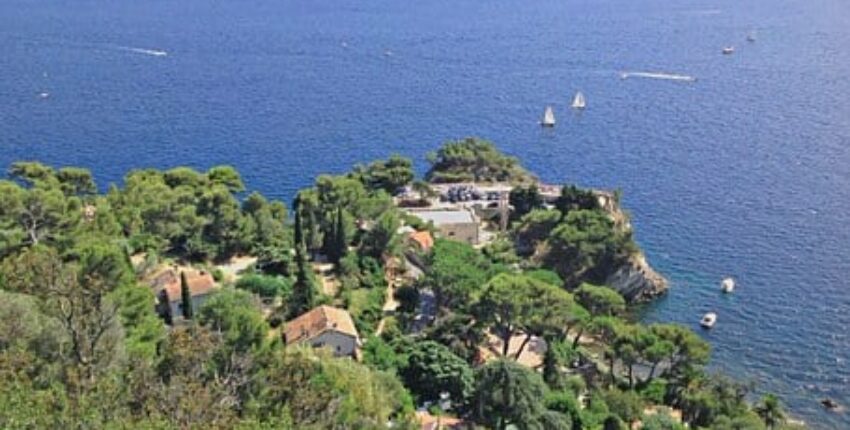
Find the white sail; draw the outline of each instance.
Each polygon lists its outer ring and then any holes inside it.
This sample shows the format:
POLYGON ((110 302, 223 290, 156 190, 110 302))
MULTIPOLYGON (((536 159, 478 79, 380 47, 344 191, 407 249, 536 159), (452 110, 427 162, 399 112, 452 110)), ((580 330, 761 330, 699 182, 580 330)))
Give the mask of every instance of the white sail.
POLYGON ((586 101, 584 96, 582 92, 578 91, 580 92, 577 92, 574 98, 572 103, 572 107, 575 109, 584 109, 586 106, 586 101))
POLYGON ((541 125, 547 127, 551 127, 555 125, 555 118, 553 110, 551 106, 547 106, 544 113, 543 117, 541 121, 541 125))

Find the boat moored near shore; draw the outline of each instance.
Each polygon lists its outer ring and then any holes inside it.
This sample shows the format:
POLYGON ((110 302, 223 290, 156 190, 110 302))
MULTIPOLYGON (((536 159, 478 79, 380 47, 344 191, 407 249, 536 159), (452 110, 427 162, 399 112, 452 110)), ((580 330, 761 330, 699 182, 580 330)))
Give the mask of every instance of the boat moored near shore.
POLYGON ((713 312, 709 312, 704 315, 700 322, 700 325, 704 328, 708 329, 713 328, 713 327, 716 323, 717 318, 717 314, 713 312))

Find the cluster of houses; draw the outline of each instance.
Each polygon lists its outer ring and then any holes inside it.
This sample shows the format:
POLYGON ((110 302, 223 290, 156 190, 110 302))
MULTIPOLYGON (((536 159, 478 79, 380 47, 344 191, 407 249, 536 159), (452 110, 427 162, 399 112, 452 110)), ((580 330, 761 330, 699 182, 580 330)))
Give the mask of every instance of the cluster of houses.
MULTIPOLYGON (((328 348, 335 356, 359 359, 361 340, 351 315, 344 309, 321 305, 285 323, 282 332, 282 338, 286 345, 306 345, 317 348, 328 348)), ((481 211, 489 208, 475 207, 459 204, 443 204, 425 208, 407 208, 407 212, 433 227, 429 230, 417 230, 405 225, 398 231, 410 247, 422 253, 428 253, 434 245, 435 236, 466 243, 475 246, 485 243, 481 218, 492 214, 481 211)), ((149 283, 157 298, 156 310, 170 324, 180 324, 187 316, 184 308, 183 287, 184 278, 192 308, 196 310, 202 306, 218 286, 212 274, 204 270, 174 266, 165 268, 151 277, 149 283)), ((433 430, 459 428, 465 424, 457 418, 433 416, 424 410, 416 414, 423 430, 433 430)), ((534 356, 530 365, 538 365, 538 356, 534 356)), ((538 348, 528 348, 534 352, 538 348)))

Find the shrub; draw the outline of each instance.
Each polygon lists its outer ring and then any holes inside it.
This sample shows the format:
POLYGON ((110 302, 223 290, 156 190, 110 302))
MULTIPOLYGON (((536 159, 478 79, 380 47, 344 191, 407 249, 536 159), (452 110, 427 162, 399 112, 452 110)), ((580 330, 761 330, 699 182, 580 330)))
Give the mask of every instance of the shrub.
POLYGON ((288 280, 281 277, 253 274, 244 276, 238 280, 235 286, 239 289, 248 291, 257 295, 263 298, 271 298, 279 296, 286 298, 292 293, 292 283, 288 280))

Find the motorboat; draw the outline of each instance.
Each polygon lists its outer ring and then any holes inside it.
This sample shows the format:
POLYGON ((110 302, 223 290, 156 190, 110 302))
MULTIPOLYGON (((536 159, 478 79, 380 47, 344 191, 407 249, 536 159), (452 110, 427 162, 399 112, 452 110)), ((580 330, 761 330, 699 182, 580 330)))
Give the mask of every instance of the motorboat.
POLYGON ((704 328, 708 329, 712 328, 715 324, 717 319, 717 314, 713 312, 708 312, 710 313, 705 314, 701 320, 700 325, 704 328))
POLYGON ((732 293, 734 290, 736 285, 734 279, 730 277, 726 277, 728 278, 723 279, 721 283, 721 290, 725 293, 732 293))
POLYGON ((723 47, 722 52, 724 55, 730 55, 734 53, 735 52, 735 48, 731 46, 727 47, 723 47))

